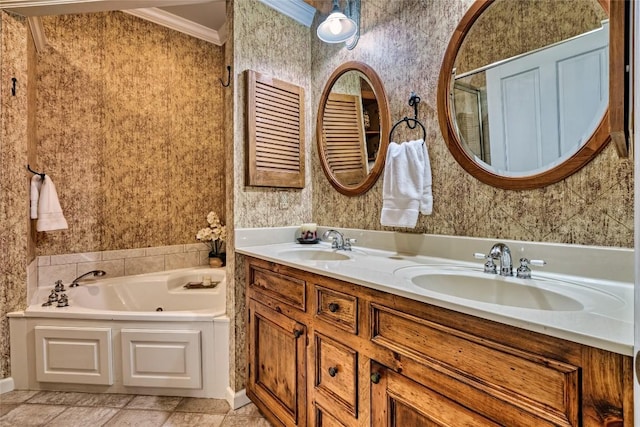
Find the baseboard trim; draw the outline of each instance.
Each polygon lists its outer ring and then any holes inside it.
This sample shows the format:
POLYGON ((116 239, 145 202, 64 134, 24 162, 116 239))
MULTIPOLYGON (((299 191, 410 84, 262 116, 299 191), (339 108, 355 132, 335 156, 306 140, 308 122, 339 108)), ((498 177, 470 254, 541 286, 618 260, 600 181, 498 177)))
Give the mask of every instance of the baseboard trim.
MULTIPOLYGON (((14 381, 12 377, 7 377, 9 378, 0 379, 0 394, 6 393, 14 390, 15 384, 14 386, 14 381)), ((245 396, 246 398, 246 393, 245 396)))
POLYGON ((227 387, 226 399, 233 410, 237 409, 250 403, 251 403, 250 399, 247 397, 245 388, 235 393, 230 387, 227 387))

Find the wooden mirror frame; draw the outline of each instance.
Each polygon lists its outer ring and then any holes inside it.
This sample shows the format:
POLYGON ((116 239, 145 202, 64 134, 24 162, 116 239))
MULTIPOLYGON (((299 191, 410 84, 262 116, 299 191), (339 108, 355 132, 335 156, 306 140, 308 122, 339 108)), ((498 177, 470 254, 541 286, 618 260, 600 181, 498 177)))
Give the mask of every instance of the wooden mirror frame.
POLYGON ((389 106, 387 96, 383 84, 376 72, 366 64, 354 60, 341 65, 332 73, 324 87, 320 100, 317 117, 316 130, 317 147, 319 156, 324 173, 331 184, 338 192, 348 196, 356 196, 366 193, 377 181, 384 167, 389 139, 389 135, 391 123, 389 106), (337 180, 327 161, 323 147, 323 121, 326 103, 335 83, 341 76, 350 71, 359 71, 369 80, 378 104, 380 120, 380 144, 374 165, 365 179, 357 185, 349 186, 344 185, 337 180))
MULTIPOLYGON (((460 47, 469 30, 478 18, 495 0, 476 0, 461 20, 453 34, 446 51, 440 72, 437 94, 438 115, 440 127, 446 143, 455 160, 470 174, 485 184, 504 189, 515 190, 523 190, 539 188, 558 182, 578 171, 594 158, 606 145, 610 141, 609 114, 609 109, 607 109, 595 131, 582 147, 573 155, 560 164, 542 172, 528 176, 510 177, 497 174, 482 167, 464 147, 456 131, 451 112, 451 97, 449 96, 453 67, 460 47)), ((609 0, 598 0, 605 12, 609 15, 609 0)))

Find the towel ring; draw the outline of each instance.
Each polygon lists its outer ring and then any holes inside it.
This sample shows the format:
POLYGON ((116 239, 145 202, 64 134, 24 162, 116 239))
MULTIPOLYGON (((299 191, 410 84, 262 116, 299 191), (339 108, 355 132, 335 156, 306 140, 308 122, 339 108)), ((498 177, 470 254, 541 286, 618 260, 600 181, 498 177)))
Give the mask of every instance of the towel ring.
POLYGON ((406 123, 410 130, 411 129, 416 129, 419 125, 422 130, 423 135, 422 139, 424 145, 424 141, 426 141, 426 130, 424 126, 418 119, 414 118, 404 117, 404 118, 396 123, 395 123, 390 132, 389 139, 390 142, 393 141, 392 137, 393 133, 397 126, 398 126, 402 123, 406 123), (410 122, 410 121, 414 122, 413 127, 410 122))
POLYGON ((43 181, 45 177, 45 173, 40 173, 35 171, 31 169, 29 163, 27 166, 27 170, 32 173, 40 176, 43 181))

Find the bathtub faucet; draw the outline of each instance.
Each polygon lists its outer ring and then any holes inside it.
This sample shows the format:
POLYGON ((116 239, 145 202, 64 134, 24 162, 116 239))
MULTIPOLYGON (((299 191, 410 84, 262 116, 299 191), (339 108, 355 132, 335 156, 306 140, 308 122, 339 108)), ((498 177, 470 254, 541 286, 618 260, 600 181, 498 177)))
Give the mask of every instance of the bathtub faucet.
POLYGON ((95 277, 99 277, 103 276, 107 273, 106 272, 102 270, 93 270, 86 273, 85 273, 73 280, 69 287, 75 287, 79 286, 79 281, 84 278, 90 275, 92 275, 95 277))

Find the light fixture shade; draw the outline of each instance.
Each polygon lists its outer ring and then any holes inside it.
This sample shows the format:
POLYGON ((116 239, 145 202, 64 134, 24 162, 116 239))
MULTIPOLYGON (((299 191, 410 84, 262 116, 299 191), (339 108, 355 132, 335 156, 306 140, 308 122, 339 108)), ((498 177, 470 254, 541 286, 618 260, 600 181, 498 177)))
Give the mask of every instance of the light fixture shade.
POLYGON ((334 10, 328 17, 327 19, 318 26, 317 33, 318 38, 327 43, 336 43, 345 42, 355 35, 357 31, 357 24, 351 19, 342 13, 334 10))

